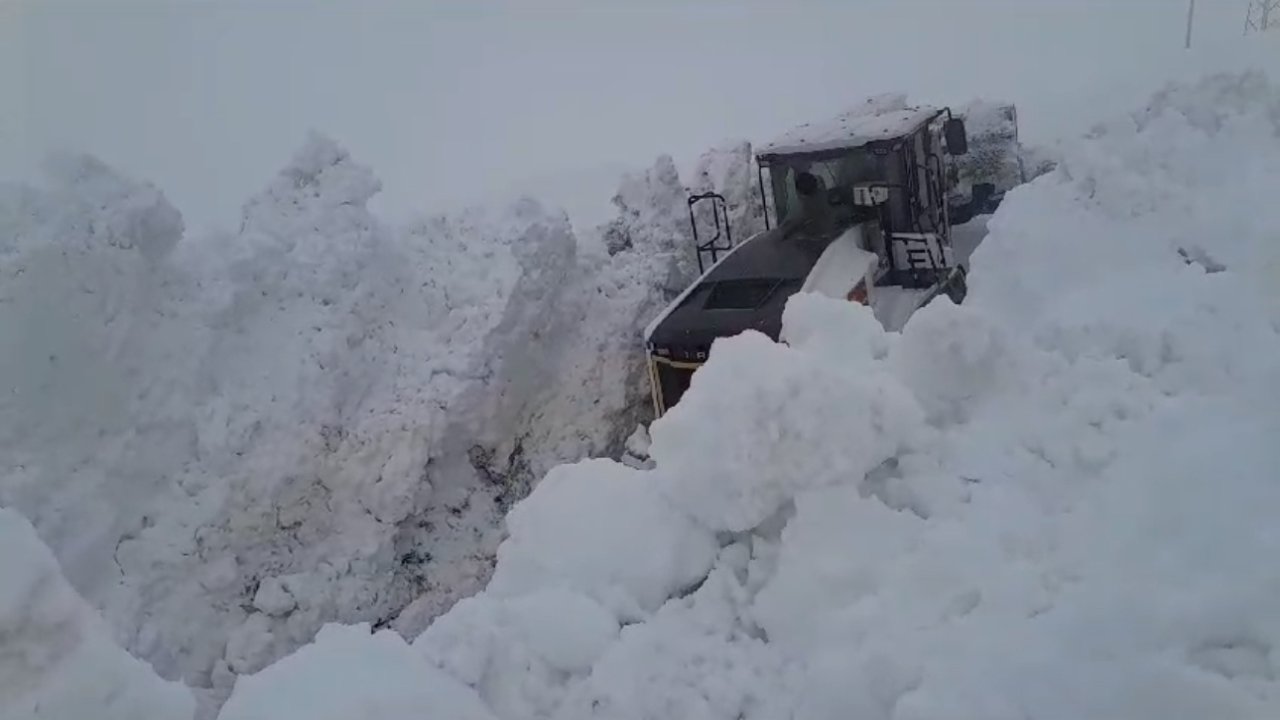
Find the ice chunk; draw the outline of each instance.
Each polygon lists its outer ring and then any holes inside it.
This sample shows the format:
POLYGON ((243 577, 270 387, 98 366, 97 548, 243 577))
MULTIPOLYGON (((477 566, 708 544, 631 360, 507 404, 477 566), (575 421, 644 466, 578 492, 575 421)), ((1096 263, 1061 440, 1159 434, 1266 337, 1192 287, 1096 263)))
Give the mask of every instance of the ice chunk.
POLYGON ((693 584, 707 572, 718 546, 711 531, 700 527, 664 497, 648 474, 608 460, 590 460, 554 468, 530 495, 513 509, 507 519, 510 536, 501 546, 490 592, 503 596, 521 595, 542 588, 564 585, 596 599, 622 619, 633 620, 653 611, 674 593, 693 584))
POLYGON ((286 614, 296 606, 296 601, 278 577, 270 577, 264 579, 261 583, 253 601, 256 608, 268 615, 277 616, 286 614))

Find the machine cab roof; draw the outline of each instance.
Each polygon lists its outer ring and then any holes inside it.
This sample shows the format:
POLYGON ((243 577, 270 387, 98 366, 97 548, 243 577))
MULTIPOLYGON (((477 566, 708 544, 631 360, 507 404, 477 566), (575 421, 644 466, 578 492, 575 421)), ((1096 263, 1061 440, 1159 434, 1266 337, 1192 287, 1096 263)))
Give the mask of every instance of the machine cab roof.
POLYGON ((785 156, 808 155, 836 155, 874 143, 900 139, 914 132, 938 115, 939 110, 931 107, 918 107, 867 113, 867 109, 861 108, 847 112, 823 123, 806 123, 795 128, 761 147, 758 156, 759 161, 767 165, 785 156))

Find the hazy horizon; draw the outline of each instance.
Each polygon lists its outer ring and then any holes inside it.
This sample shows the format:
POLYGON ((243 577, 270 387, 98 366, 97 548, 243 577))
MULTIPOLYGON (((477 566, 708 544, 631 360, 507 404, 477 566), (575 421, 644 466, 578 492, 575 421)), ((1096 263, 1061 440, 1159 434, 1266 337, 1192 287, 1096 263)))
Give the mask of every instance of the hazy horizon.
POLYGON ((621 168, 645 166, 663 152, 687 165, 701 150, 733 137, 759 140, 797 123, 829 116, 869 92, 904 91, 915 101, 942 104, 989 96, 1018 103, 1024 139, 1040 141, 1080 132, 1101 116, 1130 109, 1166 79, 1243 63, 1271 65, 1277 38, 1241 38, 1244 3, 1201 1, 1197 10, 1195 48, 1184 51, 1185 0, 917 0, 853 0, 843 3, 704 3, 690 8, 663 1, 635 8, 624 3, 514 5, 498 3, 271 3, 141 2, 105 7, 82 2, 22 3, 0 9, 9 55, 5 114, 17 123, 0 121, 0 166, 6 179, 34 177, 45 154, 59 149, 91 152, 122 171, 158 184, 195 228, 234 225, 240 204, 269 180, 312 128, 332 136, 385 183, 376 207, 394 216, 447 209, 526 191, 591 222, 605 214, 621 168))

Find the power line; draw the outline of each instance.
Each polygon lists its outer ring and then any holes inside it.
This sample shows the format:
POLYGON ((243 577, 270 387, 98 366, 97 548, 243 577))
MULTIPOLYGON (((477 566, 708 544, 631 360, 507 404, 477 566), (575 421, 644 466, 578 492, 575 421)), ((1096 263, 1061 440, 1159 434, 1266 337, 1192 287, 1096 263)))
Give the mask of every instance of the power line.
POLYGON ((1192 39, 1192 31, 1194 16, 1195 4, 1195 0, 1189 0, 1185 42, 1185 48, 1190 50, 1192 39))

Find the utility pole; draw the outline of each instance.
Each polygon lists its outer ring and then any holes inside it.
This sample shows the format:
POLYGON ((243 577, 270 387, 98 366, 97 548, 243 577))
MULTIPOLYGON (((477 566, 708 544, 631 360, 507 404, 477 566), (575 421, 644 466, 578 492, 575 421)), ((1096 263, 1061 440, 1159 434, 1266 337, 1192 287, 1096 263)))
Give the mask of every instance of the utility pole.
POLYGON ((1185 45, 1185 49, 1191 49, 1192 33, 1195 7, 1195 0, 1189 0, 1187 19, 1185 45))
MULTIPOLYGON (((1274 11, 1280 10, 1280 0, 1249 0, 1245 21, 1244 34, 1247 35, 1251 32, 1265 32, 1273 25, 1271 18, 1274 11)), ((1280 13, 1276 13, 1279 21, 1274 24, 1280 24, 1280 13)))

